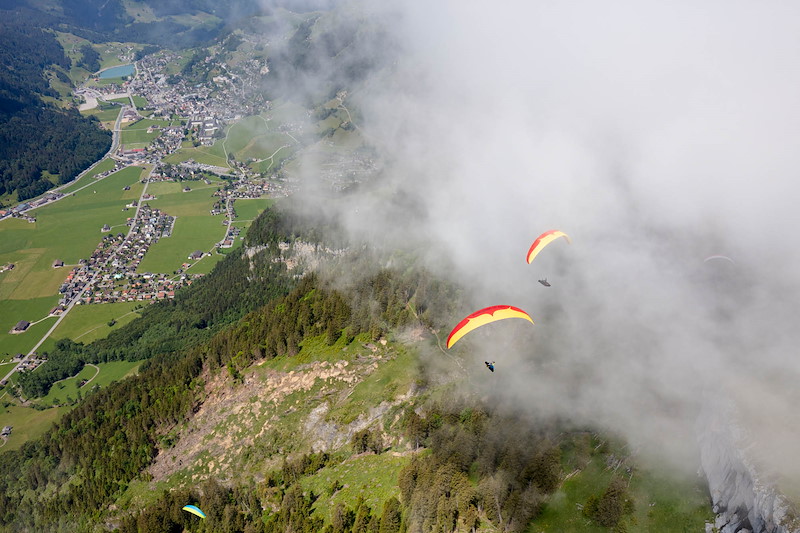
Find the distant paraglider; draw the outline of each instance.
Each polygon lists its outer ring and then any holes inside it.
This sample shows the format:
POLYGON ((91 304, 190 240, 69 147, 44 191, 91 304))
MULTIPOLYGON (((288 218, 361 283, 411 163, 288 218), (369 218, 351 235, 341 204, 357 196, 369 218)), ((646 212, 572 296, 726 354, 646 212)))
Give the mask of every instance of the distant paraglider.
POLYGON ((571 240, 569 236, 560 230, 550 230, 543 233, 534 241, 529 250, 526 257, 527 262, 529 265, 543 248, 558 238, 563 237, 567 242, 571 244, 571 240))
POLYGON ((495 363, 493 360, 491 363, 485 360, 485 364, 490 371, 493 372, 495 371, 495 366, 494 368, 495 363))
POLYGON ((547 287, 550 287, 551 285, 547 280, 545 277, 544 279, 542 279, 538 280, 539 283, 547 287))
POLYGON ((449 350, 455 343, 465 335, 478 327, 500 320, 510 318, 521 318, 527 320, 533 324, 534 322, 530 316, 524 311, 516 307, 504 305, 492 306, 477 311, 469 315, 456 325, 448 336, 446 345, 449 350))
POLYGON ((706 263, 710 261, 717 260, 724 260, 730 262, 731 264, 735 264, 735 262, 730 258, 724 255, 712 255, 704 259, 705 264, 706 263))
POLYGON ((194 505, 187 505, 183 507, 182 506, 182 510, 186 511, 199 517, 203 519, 207 518, 206 517, 205 513, 199 509, 199 508, 194 505))

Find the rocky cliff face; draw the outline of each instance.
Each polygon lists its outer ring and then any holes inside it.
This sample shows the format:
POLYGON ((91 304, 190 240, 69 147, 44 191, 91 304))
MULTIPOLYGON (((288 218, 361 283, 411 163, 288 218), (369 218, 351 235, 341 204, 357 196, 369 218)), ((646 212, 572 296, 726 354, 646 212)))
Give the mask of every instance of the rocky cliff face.
POLYGON ((717 516, 715 527, 720 533, 789 533, 800 532, 800 521, 796 518, 788 501, 760 476, 747 451, 752 442, 743 428, 738 424, 735 412, 729 403, 708 397, 697 422, 697 432, 701 455, 701 464, 708 481, 714 512, 717 516))

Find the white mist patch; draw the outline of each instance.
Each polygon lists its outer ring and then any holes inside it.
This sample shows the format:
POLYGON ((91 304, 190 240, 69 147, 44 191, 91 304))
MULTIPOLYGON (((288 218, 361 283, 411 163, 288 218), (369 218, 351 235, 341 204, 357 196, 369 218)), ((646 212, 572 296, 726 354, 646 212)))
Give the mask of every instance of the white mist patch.
MULTIPOLYGON (((498 371, 486 378, 497 380, 504 396, 533 411, 601 424, 626 434, 631 441, 680 465, 693 448, 693 426, 704 389, 755 406, 762 388, 770 389, 770 405, 791 401, 788 392, 800 372, 797 354, 800 331, 793 323, 800 299, 800 182, 795 178, 800 165, 800 35, 800 7, 790 2, 610 2, 453 2, 396 2, 382 8, 393 40, 390 67, 354 97, 362 113, 361 129, 386 157, 383 196, 358 216, 348 215, 354 236, 372 236, 381 245, 426 247, 431 264, 447 265, 440 272, 467 286, 475 306, 515 305, 532 314, 537 326, 510 341, 487 333, 475 337, 473 360, 498 359, 498 371), (538 233, 559 228, 572 236, 573 245, 551 245, 529 266, 524 254, 538 233), (734 257, 736 275, 702 262, 713 253, 734 257), (777 372, 788 377, 779 384, 770 380, 777 372), (536 282, 546 276, 553 284, 547 289, 536 282)), ((770 413, 758 425, 768 440, 770 413)), ((774 453, 776 463, 792 460, 788 455, 774 453)))

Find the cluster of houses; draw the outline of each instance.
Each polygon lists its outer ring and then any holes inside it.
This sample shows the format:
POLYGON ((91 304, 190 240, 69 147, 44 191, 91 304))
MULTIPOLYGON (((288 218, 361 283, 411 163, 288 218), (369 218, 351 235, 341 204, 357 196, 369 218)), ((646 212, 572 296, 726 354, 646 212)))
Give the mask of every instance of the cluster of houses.
MULTIPOLYGON (((276 189, 275 184, 263 179, 261 180, 247 180, 243 179, 233 183, 227 184, 224 188, 216 191, 213 196, 219 197, 221 202, 227 202, 229 211, 233 210, 233 201, 237 199, 257 199, 273 193, 276 189)), ((218 209, 216 203, 214 209, 218 209)))
POLYGON ((173 298, 178 287, 189 284, 196 275, 181 274, 176 278, 165 274, 137 273, 136 270, 150 246, 161 238, 170 237, 174 228, 175 218, 147 205, 143 204, 127 238, 117 236, 116 255, 108 261, 102 274, 98 277, 90 290, 86 292, 82 298, 83 303, 101 303, 125 301, 146 301, 173 298))
POLYGON ((328 183, 333 190, 341 191, 357 183, 364 181, 375 172, 377 167, 374 154, 367 151, 354 151, 346 154, 333 152, 327 155, 324 164, 320 165, 319 178, 328 183))
POLYGON ((178 164, 158 163, 148 177, 143 180, 149 182, 174 181, 198 181, 202 180, 206 185, 211 185, 212 181, 204 174, 208 173, 213 174, 212 172, 198 168, 191 164, 178 164))
POLYGON ((228 248, 232 247, 236 238, 240 234, 241 230, 239 227, 229 224, 225 236, 218 246, 221 248, 228 248))
MULTIPOLYGON (((25 360, 24 354, 19 353, 12 358, 13 362, 25 361, 15 368, 15 371, 20 372, 25 372, 32 371, 38 367, 46 361, 46 356, 37 356, 35 353, 32 358, 25 360)), ((0 434, 0 437, 8 438, 12 429, 12 426, 5 426, 0 434)), ((5 378, 0 381, 0 386, 4 386, 8 383, 5 378)))
POLYGON ((25 213, 28 210, 42 206, 62 198, 64 194, 57 192, 49 192, 44 195, 36 199, 21 203, 12 208, 0 209, 0 220, 9 217, 20 218, 32 223, 36 222, 36 217, 25 213))
MULTIPOLYGON (((45 359, 41 359, 36 357, 34 357, 23 362, 17 369, 17 371, 31 371, 33 370, 45 362, 45 359)), ((20 361, 24 360, 24 354, 17 354, 13 360, 16 361, 20 361)))
POLYGON ((131 228, 128 237, 121 233, 105 235, 89 260, 82 260, 78 266, 72 270, 59 290, 62 295, 59 306, 67 306, 76 298, 80 297, 82 303, 96 303, 114 301, 125 301, 148 300, 161 293, 166 297, 174 297, 174 289, 182 283, 154 280, 152 274, 137 274, 136 269, 150 246, 161 238, 170 236, 173 230, 175 218, 145 204, 140 207, 137 218, 127 220, 131 228))
POLYGON ((223 129, 225 124, 231 123, 245 116, 262 111, 269 105, 260 88, 261 77, 268 71, 266 60, 250 59, 231 67, 211 55, 203 60, 225 70, 225 74, 217 75, 207 82, 191 84, 183 77, 167 75, 168 65, 179 59, 173 52, 165 51, 142 58, 137 64, 137 76, 126 84, 128 90, 144 97, 155 110, 155 116, 168 116, 177 115, 189 118, 187 126, 195 130, 199 141, 203 144, 212 144, 215 133, 223 129))
POLYGON ((128 106, 125 106, 122 111, 122 115, 120 119, 120 123, 123 124, 136 122, 142 118, 139 114, 136 109, 128 106))
POLYGON ((201 144, 206 146, 213 144, 213 139, 215 134, 221 127, 213 115, 207 115, 205 116, 193 116, 188 121, 188 127, 194 131, 201 144))
POLYGON ((95 175, 94 178, 99 180, 100 179, 104 178, 121 169, 124 166, 118 161, 114 161, 115 164, 113 169, 104 171, 95 175))

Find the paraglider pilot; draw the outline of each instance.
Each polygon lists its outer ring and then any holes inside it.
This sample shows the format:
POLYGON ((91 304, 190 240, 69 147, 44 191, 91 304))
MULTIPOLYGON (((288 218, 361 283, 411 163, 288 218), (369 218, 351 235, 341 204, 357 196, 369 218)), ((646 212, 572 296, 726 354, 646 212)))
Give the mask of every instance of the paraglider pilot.
POLYGON ((485 361, 485 364, 490 371, 493 372, 495 371, 494 366, 495 362, 493 360, 491 363, 487 361, 485 361))

